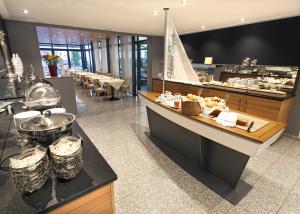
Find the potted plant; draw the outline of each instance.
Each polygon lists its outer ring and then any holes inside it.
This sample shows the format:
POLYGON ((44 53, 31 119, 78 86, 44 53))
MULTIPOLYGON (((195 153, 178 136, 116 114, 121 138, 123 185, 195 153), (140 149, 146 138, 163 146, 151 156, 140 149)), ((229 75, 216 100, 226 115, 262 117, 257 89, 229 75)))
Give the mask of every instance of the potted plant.
POLYGON ((59 56, 55 55, 49 55, 47 54, 42 57, 43 59, 48 65, 49 70, 51 77, 57 77, 57 64, 60 62, 61 58, 59 56))

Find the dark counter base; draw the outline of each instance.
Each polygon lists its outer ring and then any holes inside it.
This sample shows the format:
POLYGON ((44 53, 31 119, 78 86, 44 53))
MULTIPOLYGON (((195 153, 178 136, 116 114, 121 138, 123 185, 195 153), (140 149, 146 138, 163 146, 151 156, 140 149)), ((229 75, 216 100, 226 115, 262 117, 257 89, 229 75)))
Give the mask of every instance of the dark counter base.
MULTIPOLYGON (((16 190, 14 186, 9 172, 0 171, 0 213, 46 213, 71 202, 79 198, 105 186, 113 182, 117 179, 117 176, 113 170, 102 156, 89 138, 76 121, 75 121, 72 127, 72 132, 74 136, 81 136, 82 140, 83 156, 83 167, 79 174, 74 178, 70 180, 60 180, 51 175, 44 186, 31 194, 25 194, 16 190)), ((20 147, 17 146, 17 142, 14 133, 14 125, 12 116, 2 116, 0 124, 0 153, 2 150, 5 137, 8 131, 8 135, 6 147, 4 151, 3 158, 7 157, 20 151, 20 147)), ((23 111, 20 107, 19 102, 13 105, 17 112, 23 111)), ((6 161, 3 166, 8 166, 8 161, 6 161)))
MULTIPOLYGON (((209 187, 223 197, 225 193, 231 192, 237 185, 249 159, 249 156, 236 151, 208 139, 192 132, 172 122, 153 111, 147 107, 147 112, 151 137, 154 138, 154 142, 158 142, 155 144, 164 144, 162 145, 158 145, 168 156, 192 175, 209 187)), ((249 184, 247 188, 249 191, 249 184)))

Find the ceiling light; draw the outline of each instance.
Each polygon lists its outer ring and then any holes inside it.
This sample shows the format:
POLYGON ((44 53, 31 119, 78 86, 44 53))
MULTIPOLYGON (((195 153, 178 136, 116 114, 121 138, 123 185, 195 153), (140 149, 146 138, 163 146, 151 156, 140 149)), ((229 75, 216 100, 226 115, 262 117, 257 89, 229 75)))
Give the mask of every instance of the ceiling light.
POLYGON ((181 0, 181 2, 184 6, 185 5, 189 3, 188 0, 181 0))
POLYGON ((25 13, 23 14, 28 14, 30 12, 26 9, 25 8, 23 12, 25 13))
POLYGON ((153 13, 154 16, 157 16, 158 15, 158 11, 156 9, 153 13))
POLYGON ((52 36, 55 38, 56 38, 56 35, 52 36))
POLYGON ((205 28, 205 26, 200 27, 204 30, 205 28))
POLYGON ((61 34, 61 31, 59 31, 58 34, 61 34))
POLYGON ((81 36, 83 36, 82 32, 80 35, 81 36))
POLYGON ((244 22, 245 20, 245 18, 241 18, 241 22, 244 22))

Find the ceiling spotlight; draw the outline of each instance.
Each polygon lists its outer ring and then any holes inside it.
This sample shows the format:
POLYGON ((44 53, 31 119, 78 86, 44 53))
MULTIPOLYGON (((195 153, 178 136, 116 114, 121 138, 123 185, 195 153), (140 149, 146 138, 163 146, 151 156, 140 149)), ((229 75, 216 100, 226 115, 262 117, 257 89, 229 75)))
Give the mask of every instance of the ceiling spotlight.
POLYGON ((56 35, 52 36, 55 38, 56 38, 56 35))
POLYGON ((181 4, 185 5, 189 3, 189 1, 187 0, 181 0, 181 4))
POLYGON ((63 32, 59 31, 58 34, 61 34, 63 32))
POLYGON ((158 15, 158 11, 156 9, 153 13, 154 16, 157 16, 158 15))
POLYGON ((83 36, 83 33, 81 33, 80 36, 83 36))
POLYGON ((26 9, 23 10, 24 14, 28 14, 30 12, 26 9))
POLYGON ((245 18, 241 18, 241 22, 244 22, 245 20, 245 18))
POLYGON ((200 27, 204 30, 205 28, 205 26, 200 27))

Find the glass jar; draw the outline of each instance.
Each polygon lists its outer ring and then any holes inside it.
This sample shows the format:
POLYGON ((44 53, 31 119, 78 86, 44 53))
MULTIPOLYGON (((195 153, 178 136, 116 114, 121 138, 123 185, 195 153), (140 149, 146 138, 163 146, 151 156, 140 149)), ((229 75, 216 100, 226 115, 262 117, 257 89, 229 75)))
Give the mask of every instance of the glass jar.
POLYGON ((175 93, 174 96, 174 108, 178 108, 177 109, 181 108, 181 94, 177 93, 175 93))

